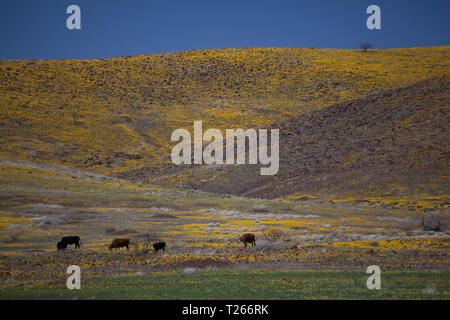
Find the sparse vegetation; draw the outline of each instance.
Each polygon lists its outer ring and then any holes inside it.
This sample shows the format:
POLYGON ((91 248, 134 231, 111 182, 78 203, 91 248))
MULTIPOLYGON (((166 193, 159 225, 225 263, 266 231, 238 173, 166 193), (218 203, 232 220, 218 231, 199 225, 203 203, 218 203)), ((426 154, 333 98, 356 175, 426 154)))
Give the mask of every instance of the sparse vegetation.
POLYGON ((422 217, 421 225, 424 231, 433 231, 438 232, 442 231, 443 227, 441 217, 437 214, 428 214, 427 216, 425 213, 422 217))
POLYGON ((153 244, 154 243, 160 241, 161 238, 157 234, 153 232, 154 233, 147 233, 137 236, 135 242, 136 240, 136 245, 145 249, 151 249, 153 244))
POLYGON ((364 42, 362 43, 361 43, 359 47, 362 51, 363 52, 367 52, 368 49, 372 48, 372 45, 369 43, 364 42))
POLYGON ((275 242, 284 238, 285 236, 285 235, 281 230, 273 228, 265 228, 262 233, 262 235, 261 237, 265 240, 271 242, 275 242))
POLYGON ((16 233, 18 232, 11 234, 10 234, 8 238, 3 241, 6 243, 15 243, 20 242, 20 239, 21 233, 16 233))
POLYGON ((115 232, 116 230, 116 228, 114 227, 108 227, 105 229, 105 233, 107 234, 111 234, 115 232))
POLYGON ((75 106, 71 112, 71 115, 73 120, 73 124, 76 125, 78 124, 78 120, 80 117, 80 110, 79 106, 75 106))

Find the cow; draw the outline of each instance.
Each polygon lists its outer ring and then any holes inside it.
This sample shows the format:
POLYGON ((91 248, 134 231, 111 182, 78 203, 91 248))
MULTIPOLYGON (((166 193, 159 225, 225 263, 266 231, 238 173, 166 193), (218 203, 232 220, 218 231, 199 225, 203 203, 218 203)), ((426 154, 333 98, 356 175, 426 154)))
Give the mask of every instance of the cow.
POLYGON ((120 239, 114 239, 109 247, 110 250, 116 248, 126 247, 126 249, 129 249, 130 241, 130 239, 126 238, 122 238, 120 239))
POLYGON ((250 233, 246 233, 248 234, 244 234, 238 239, 243 243, 246 248, 247 244, 247 243, 252 244, 252 246, 256 245, 255 239, 255 235, 250 233))
POLYGON ((80 245, 81 241, 79 236, 68 236, 61 238, 61 239, 57 244, 57 249, 60 250, 65 250, 67 247, 67 245, 73 244, 75 245, 75 249, 80 248, 80 245))
POLYGON ((162 248, 163 252, 164 252, 166 244, 165 242, 158 242, 153 244, 153 248, 154 248, 156 254, 159 250, 161 250, 162 248))

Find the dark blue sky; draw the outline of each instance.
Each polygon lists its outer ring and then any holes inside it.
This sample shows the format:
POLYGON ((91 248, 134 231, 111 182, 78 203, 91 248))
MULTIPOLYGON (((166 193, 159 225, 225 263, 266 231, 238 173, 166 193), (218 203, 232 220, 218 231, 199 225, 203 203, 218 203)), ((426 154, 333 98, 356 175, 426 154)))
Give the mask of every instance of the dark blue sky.
POLYGON ((53 0, 1 0, 0 5, 0 30, 1 40, 0 59, 71 59, 100 58, 196 49, 250 47, 304 47, 327 48, 357 48, 362 41, 371 43, 375 48, 389 48, 446 45, 450 45, 450 0, 291 0, 201 0, 171 0, 53 0), (371 3, 381 7, 382 30, 368 30, 366 26, 366 9, 371 3), (66 7, 75 3, 81 7, 81 30, 70 31, 66 27, 66 7))

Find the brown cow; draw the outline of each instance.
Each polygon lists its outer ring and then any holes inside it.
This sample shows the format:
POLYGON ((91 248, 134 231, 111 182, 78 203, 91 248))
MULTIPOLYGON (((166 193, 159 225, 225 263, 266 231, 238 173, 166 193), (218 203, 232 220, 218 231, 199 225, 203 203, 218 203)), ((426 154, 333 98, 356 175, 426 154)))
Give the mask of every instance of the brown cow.
POLYGON ((126 238, 122 238, 124 239, 114 239, 109 247, 110 250, 116 248, 126 247, 126 249, 129 249, 130 241, 130 239, 126 238))
POLYGON ((255 239, 255 235, 250 233, 248 233, 241 236, 240 236, 239 240, 244 243, 245 248, 246 247, 248 242, 249 243, 253 245, 252 246, 256 245, 255 239))

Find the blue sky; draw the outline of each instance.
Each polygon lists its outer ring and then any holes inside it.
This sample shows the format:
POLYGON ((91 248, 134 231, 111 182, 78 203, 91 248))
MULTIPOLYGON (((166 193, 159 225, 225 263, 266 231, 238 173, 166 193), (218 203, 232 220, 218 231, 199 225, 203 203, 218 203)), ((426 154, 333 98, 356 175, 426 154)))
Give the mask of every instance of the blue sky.
POLYGON ((0 5, 0 30, 1 40, 0 59, 71 59, 104 58, 129 55, 148 54, 197 49, 255 47, 304 47, 327 48, 357 48, 361 42, 369 42, 376 48, 387 48, 450 45, 450 0, 379 0, 375 1, 357 0, 238 0, 219 1, 215 0, 162 0, 158 1, 150 0, 1 0, 0 5), (381 7, 382 30, 368 30, 366 26, 366 8, 373 3, 381 7), (67 30, 66 25, 66 7, 76 3, 81 9, 81 30, 67 30))

